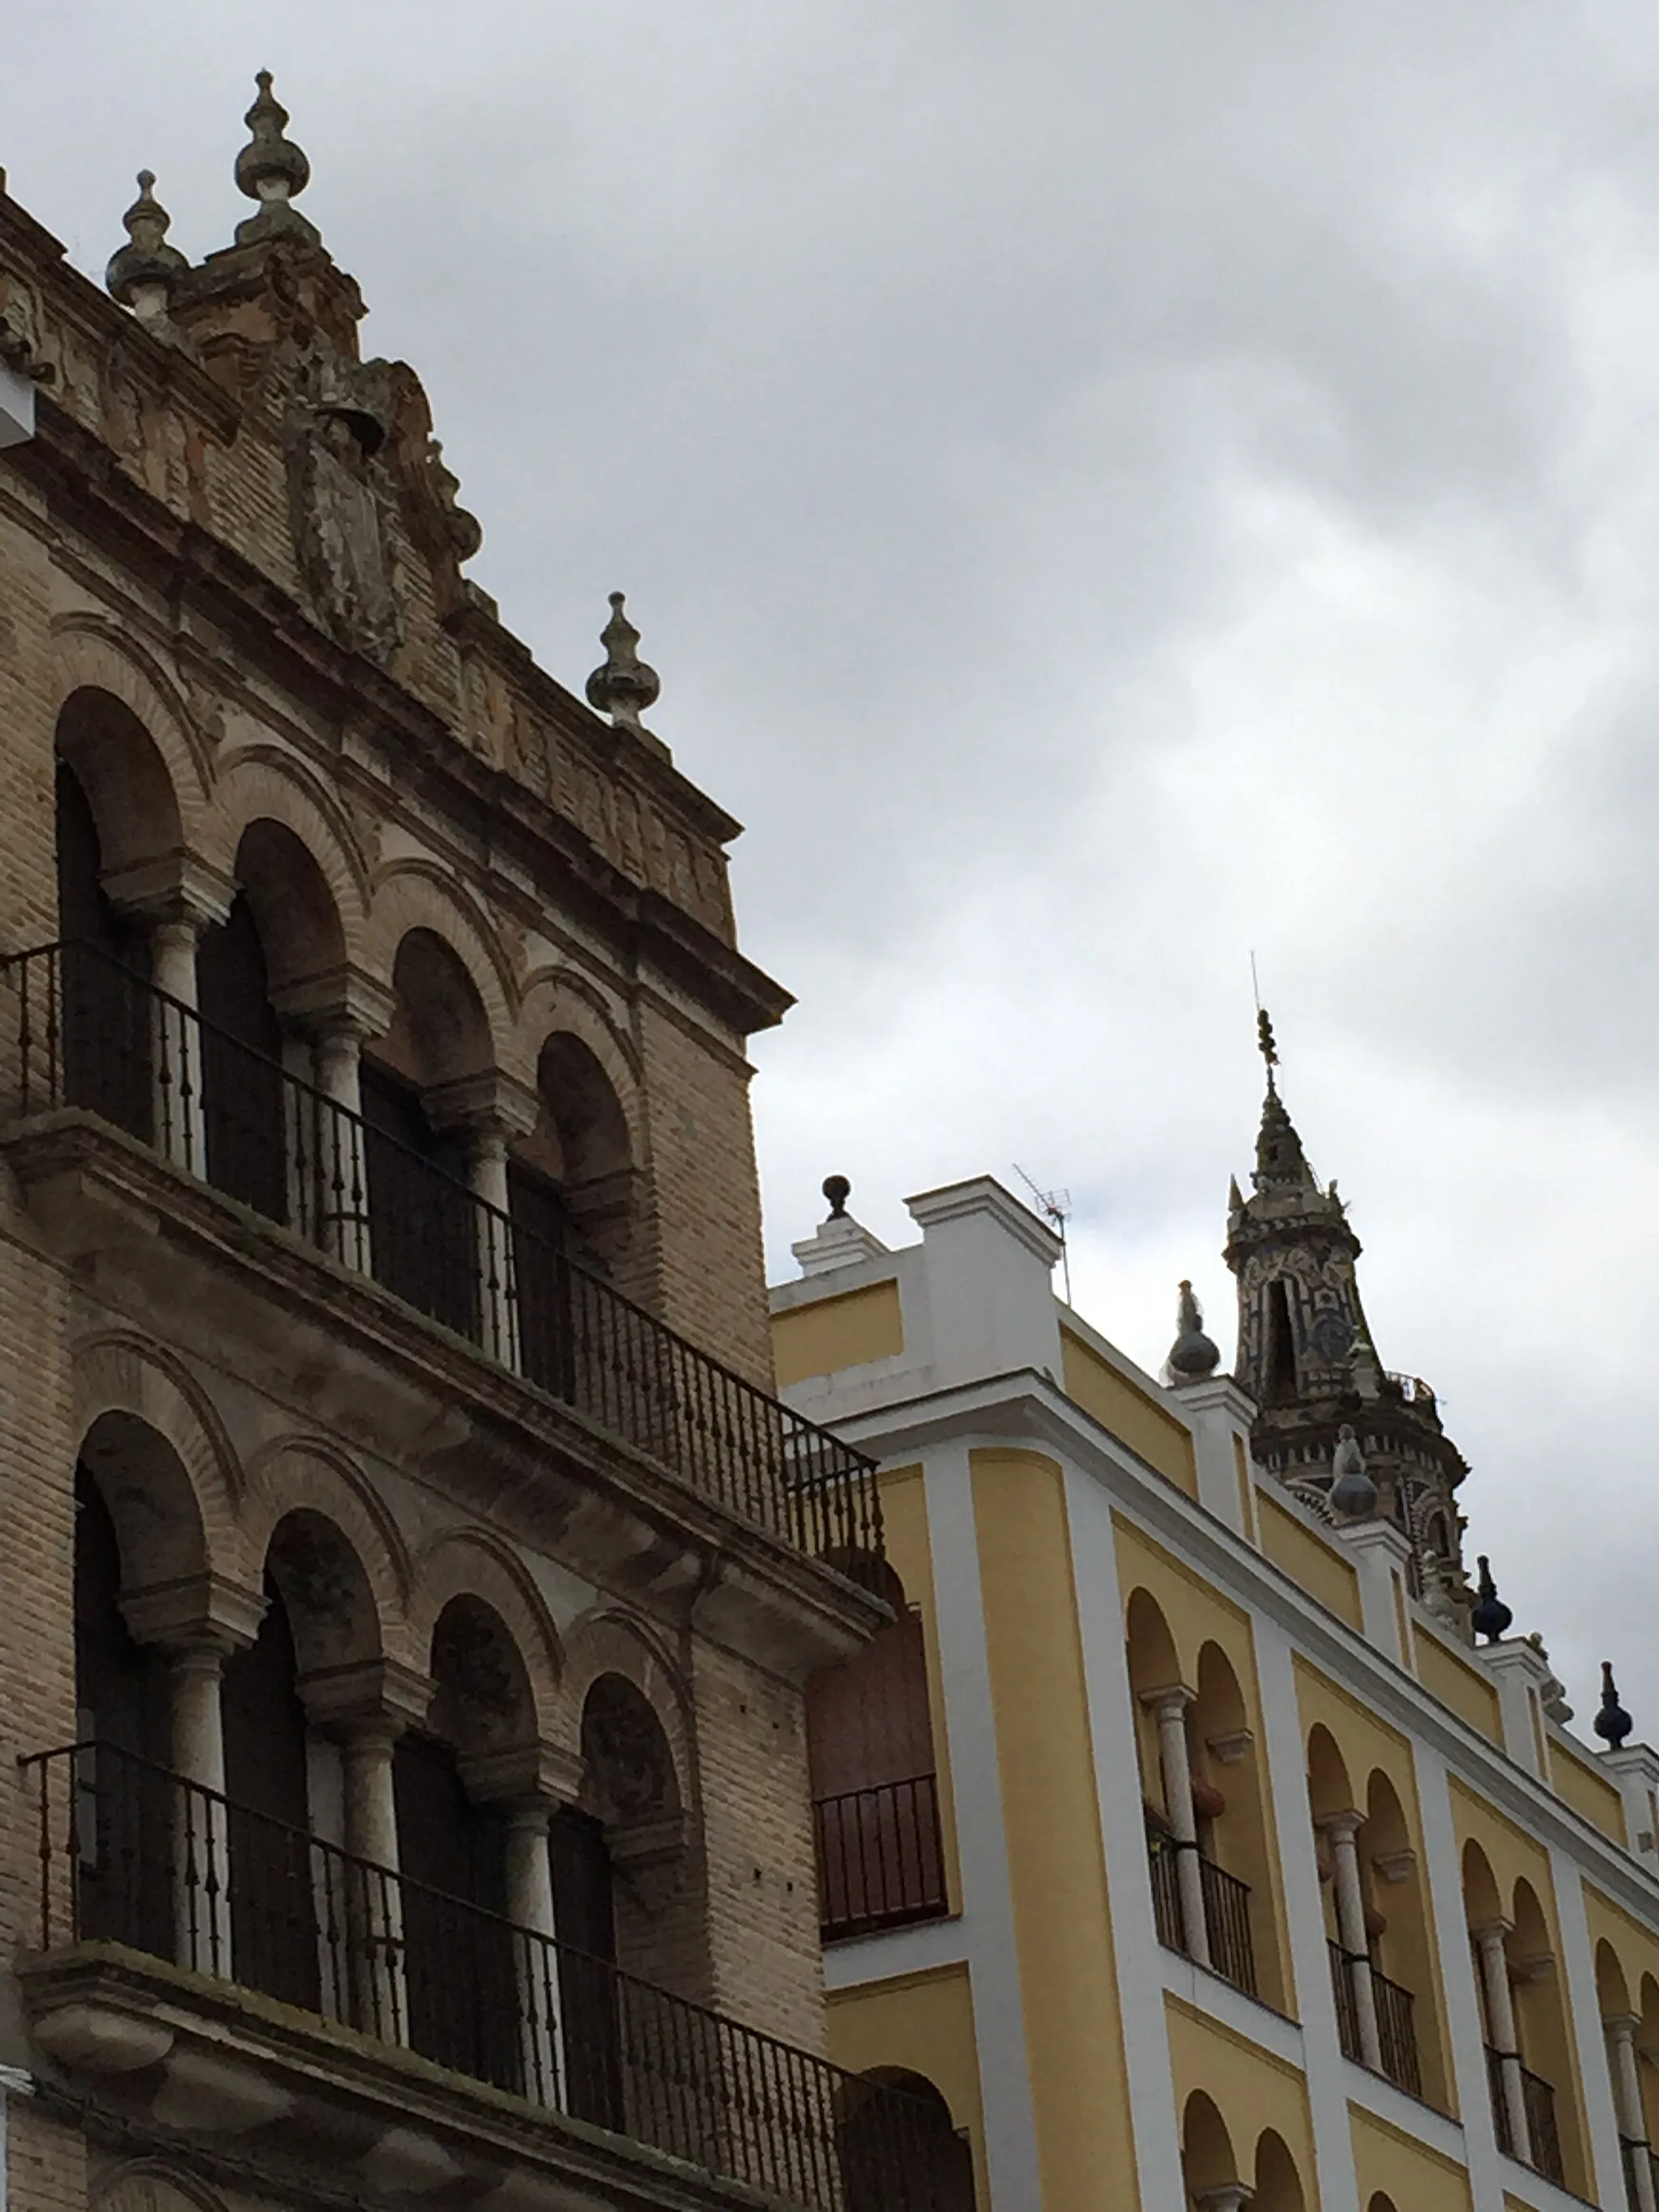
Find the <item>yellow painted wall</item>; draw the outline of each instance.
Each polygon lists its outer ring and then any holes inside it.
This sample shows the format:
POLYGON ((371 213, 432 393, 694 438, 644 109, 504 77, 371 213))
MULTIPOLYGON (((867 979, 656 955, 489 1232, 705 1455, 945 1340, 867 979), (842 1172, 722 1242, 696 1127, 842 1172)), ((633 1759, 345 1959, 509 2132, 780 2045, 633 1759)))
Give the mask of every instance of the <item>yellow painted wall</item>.
POLYGON ((799 1382, 902 1353, 904 1345, 902 1305, 897 1281, 890 1279, 777 1312, 771 1318, 773 1352, 778 1387, 785 1389, 799 1382))
POLYGON ((860 2075, 879 2069, 900 2069, 922 2075, 933 2083, 947 2102, 955 2125, 969 2130, 974 2154, 977 2203, 988 2209, 991 2202, 986 2170, 980 2074, 969 1969, 963 1963, 832 1992, 827 1996, 830 2057, 837 2065, 860 2075))
POLYGON ((1138 2203, 1125 2058, 1065 1488, 1060 1467, 1042 1455, 1010 1450, 979 1450, 971 1454, 971 1474, 999 1775, 1044 2212, 1092 2212, 1138 2203))
MULTIPOLYGON (((1643 2022, 1638 2033, 1638 2049, 1650 2050, 1659 2045, 1659 1932, 1642 1923, 1587 1883, 1583 1890, 1592 1955, 1596 1972, 1598 1998, 1605 2018, 1614 2011, 1636 2013, 1643 2022), (1602 1990, 1603 1947, 1612 1949, 1622 1987, 1602 1990)), ((1659 2070, 1650 2063, 1638 2067, 1650 2141, 1659 2140, 1659 2070)))
POLYGON ((1257 1501, 1261 1547, 1266 1555, 1310 1595, 1357 1631, 1363 1626, 1358 1577, 1351 1561, 1341 1555, 1317 1532, 1267 1494, 1260 1493, 1257 1501))
POLYGON ((882 1472, 879 1484, 887 1559, 903 1585, 907 1599, 919 1608, 922 1620, 947 1897, 952 1911, 960 1911, 962 1897, 956 1820, 942 1677, 924 1474, 920 1465, 882 1472))
POLYGON ((1565 1802, 1623 1848, 1626 1843, 1623 1802, 1617 1787, 1597 1768, 1588 1753, 1579 1753, 1558 1740, 1549 1739, 1549 1771, 1555 1790, 1565 1802))
MULTIPOLYGON (((1266 1763, 1266 1740, 1249 1617, 1221 1592, 1121 1516, 1114 1516, 1121 1595, 1126 1610, 1133 1590, 1143 1588, 1158 1605, 1171 1635, 1181 1681, 1191 1689, 1200 1687, 1204 1644, 1213 1642, 1224 1652, 1240 1686, 1253 1747, 1244 1759, 1213 1776, 1224 1795, 1237 1802, 1243 1796, 1248 1814, 1242 1833, 1248 1847, 1260 1837, 1260 1856, 1234 1856, 1231 1846, 1240 1832, 1224 1821, 1217 1825, 1224 1848, 1218 1854, 1226 1869, 1250 1883, 1251 1919, 1261 1993, 1265 2001, 1290 2015, 1296 2008, 1285 1929, 1283 1886, 1266 1763)), ((1143 1733, 1143 1756, 1149 1776, 1157 1769, 1156 1731, 1143 1708, 1136 1717, 1143 1733)))
POLYGON ((1249 2183, 1254 2178, 1256 2145, 1269 2128, 1281 2136, 1297 2166, 1306 2205, 1316 2206, 1315 2164, 1304 2078, 1295 2069, 1172 1994, 1165 1992, 1166 2022, 1178 2123, 1192 2095, 1201 2091, 1214 2105, 1228 2130, 1237 2167, 1237 2178, 1249 2183))
POLYGON ((1414 1647, 1418 1678, 1425 1690, 1494 1744, 1502 1747, 1501 1711, 1497 1690, 1486 1675, 1419 1623, 1415 1626, 1414 1647))
POLYGON ((1194 1500, 1198 1494, 1195 1456, 1190 1431, 1176 1417, 1146 1394, 1073 1332, 1061 1328, 1062 1377, 1066 1395, 1194 1500))
POLYGON ((1464 2168, 1358 2106, 1351 2104, 1349 2109, 1358 2203, 1362 2212, 1366 2212, 1375 2193, 1385 2191, 1398 2212, 1469 2212, 1471 2197, 1464 2168))
POLYGON ((1411 1990, 1425 2100, 1449 2113, 1456 2108, 1449 2063, 1442 1962, 1449 1932, 1454 1956, 1462 1960, 1465 1930, 1457 1923, 1448 1932, 1437 1929, 1428 1884, 1414 1763, 1407 1740, 1298 1654, 1293 1658, 1303 1746, 1317 1723, 1327 1729, 1343 1758, 1357 1810, 1366 1811, 1371 1776, 1380 1769, 1399 1802, 1414 1865, 1400 1882, 1372 1881, 1373 1901, 1391 1922, 1382 1960, 1384 1970, 1411 1990))

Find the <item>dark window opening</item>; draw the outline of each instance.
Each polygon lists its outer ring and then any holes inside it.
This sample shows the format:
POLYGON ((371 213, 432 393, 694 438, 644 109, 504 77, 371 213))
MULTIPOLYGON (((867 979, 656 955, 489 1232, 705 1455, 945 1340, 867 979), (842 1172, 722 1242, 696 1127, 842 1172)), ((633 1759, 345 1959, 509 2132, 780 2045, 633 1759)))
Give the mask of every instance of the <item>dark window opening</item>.
POLYGON ((222 1691, 229 1845, 231 1946, 239 1982, 313 2013, 322 2007, 316 1891, 321 1864, 314 1865, 311 1845, 307 1716, 296 1686, 297 1665, 288 1610, 272 1579, 266 1575, 266 1611, 254 1644, 233 1656, 225 1668, 222 1691))
POLYGON ((204 1019, 201 1075, 209 1178, 218 1188, 252 1206, 270 1219, 284 1222, 289 1214, 282 1068, 283 1030, 270 1003, 268 967, 258 927, 246 896, 238 894, 225 925, 205 931, 197 951, 198 1009, 204 1019))
POLYGON ((153 1136, 152 1017, 143 983, 148 962, 142 934, 121 918, 103 889, 101 847, 91 805, 75 772, 60 759, 56 770, 56 840, 59 935, 64 945, 58 984, 64 1096, 148 1142, 153 1136))
POLYGON ((1297 1385, 1294 1340, 1287 1288, 1283 1280, 1275 1280, 1267 1285, 1267 1340, 1265 1349, 1264 1400, 1268 1404, 1282 1404, 1296 1399, 1297 1385))
POLYGON ((465 1181, 466 1162, 459 1139, 434 1130, 416 1088, 374 1060, 363 1060, 361 1073, 374 1269, 376 1279, 428 1316, 460 1334, 476 1337, 478 1331, 478 1235, 475 1206, 465 1181))
POLYGON ((453 1749, 432 1737, 410 1734, 399 1737, 393 1754, 393 1784, 400 1856, 409 2037, 412 2048, 436 2063, 512 2091, 522 2087, 518 1993, 513 1936, 506 1920, 506 1829, 500 1811, 468 1797, 453 1749))

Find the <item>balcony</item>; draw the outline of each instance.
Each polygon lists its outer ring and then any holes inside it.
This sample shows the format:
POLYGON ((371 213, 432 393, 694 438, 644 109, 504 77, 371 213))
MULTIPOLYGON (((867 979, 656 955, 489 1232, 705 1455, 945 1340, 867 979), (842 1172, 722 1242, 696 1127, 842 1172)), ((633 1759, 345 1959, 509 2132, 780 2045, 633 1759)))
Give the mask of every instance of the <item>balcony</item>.
POLYGON ((0 984, 10 999, 8 1118, 22 1121, 78 1108, 388 1294, 601 1433, 665 1468, 679 1484, 811 1558, 881 1551, 879 1504, 872 1462, 701 1352, 580 1262, 414 1151, 95 951, 66 944, 15 955, 0 963, 0 984))
POLYGON ((936 1776, 930 1774, 816 1800, 814 1815, 822 1938, 825 1942, 945 1917, 950 1910, 945 1889, 936 1776))
MULTIPOLYGON (((1385 1976, 1367 1960, 1379 2045, 1379 2063, 1376 2069, 1407 2094, 1421 2100, 1422 2086, 1414 2024, 1413 1993, 1385 1976)), ((1340 2046, 1345 2055, 1357 2063, 1366 2064, 1351 1958, 1339 1942, 1327 1939, 1340 2046)))
POLYGON ((447 2136, 456 2140, 454 2089, 493 2092, 489 2109, 539 2117, 542 2156, 581 2162, 586 2182, 621 2191, 582 2202, 684 2205, 684 2176, 756 2191, 802 2212, 960 2212, 960 2148, 926 2106, 678 1997, 542 1935, 414 1882, 106 1743, 82 1743, 22 1760, 33 1796, 40 1875, 38 1945, 22 1969, 37 2039, 63 2065, 153 2094, 158 2118, 210 2090, 218 2117, 199 2124, 240 2132, 279 2124, 290 2147, 296 2115, 339 2144, 341 2119, 317 2114, 319 2070, 345 2086, 360 2145, 366 2104, 380 2110, 399 2159, 425 2159, 428 2190, 441 2179, 441 2137, 412 2154, 408 2143, 424 2096, 449 2090, 447 2136))
POLYGON ((1561 2147, 1555 2118, 1553 2089, 1549 2083, 1524 2067, 1517 2056, 1503 2054, 1488 2045, 1486 2051, 1489 2087, 1498 2148, 1559 2186, 1565 2186, 1561 2147), (1509 2078, 1511 2075, 1518 2087, 1520 2119, 1524 2129, 1524 2141, 1516 2127, 1509 2078))
POLYGON ((1248 1996, 1260 1995, 1249 1913, 1250 1886, 1200 1854, 1196 1844, 1186 1844, 1148 1828, 1148 1849, 1155 1923, 1159 1942, 1170 1950, 1197 1955, 1186 1934, 1187 1908, 1183 1899, 1180 1861, 1181 1853, 1189 1851, 1196 1866, 1207 1957, 1199 1961, 1248 1996))

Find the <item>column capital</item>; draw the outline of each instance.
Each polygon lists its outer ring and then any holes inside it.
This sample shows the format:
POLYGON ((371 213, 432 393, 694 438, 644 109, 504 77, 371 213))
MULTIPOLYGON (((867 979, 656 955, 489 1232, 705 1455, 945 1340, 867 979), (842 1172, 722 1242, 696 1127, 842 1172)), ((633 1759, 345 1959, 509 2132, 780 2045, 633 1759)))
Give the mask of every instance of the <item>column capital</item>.
POLYGON ((494 1803, 513 1809, 542 1808, 547 1813, 577 1802, 582 1789, 583 1771, 581 1759, 560 1747, 539 1742, 462 1756, 459 1764, 461 1779, 470 1796, 477 1802, 494 1803))
POLYGON ((119 1608, 134 1638, 142 1644, 155 1646, 176 1656, 216 1653, 220 1662, 253 1642, 267 1607, 263 1593, 250 1590, 210 1571, 122 1594, 119 1608))
POLYGON ((1232 2181, 1195 2194, 1194 2202, 1200 2212, 1244 2212, 1254 2200, 1255 2191, 1251 2186, 1232 2181))
POLYGON ((238 888, 234 880, 205 861, 188 853, 176 853, 103 875, 102 886, 119 913, 156 927, 166 925, 189 927, 193 933, 227 921, 238 888))
POLYGON ((1621 2013, 1605 2016, 1602 2021, 1604 2032, 1621 2044, 1633 2045, 1635 2036, 1641 2025, 1641 2016, 1634 2013, 1621 2013))
POLYGON ((497 1069, 489 1069, 426 1089, 422 1100, 434 1127, 470 1132, 481 1138, 495 1137, 502 1141, 527 1135, 536 1127, 543 1105, 537 1091, 497 1069))
POLYGON ((409 1727, 424 1722, 434 1691, 431 1679, 385 1657, 314 1670, 301 1675, 296 1686, 311 1721, 341 1741, 358 1741, 382 1735, 389 1746, 409 1727))
POLYGON ((1470 1933, 1475 1941, 1485 1945, 1502 1944, 1513 1931, 1515 1923, 1500 1916, 1470 1925, 1470 1933))
POLYGON ((349 963, 275 988, 270 993, 273 1009, 284 1022, 317 1042, 347 1036, 358 1043, 386 1036, 395 1018, 397 1003, 394 991, 349 963))
POLYGON ((1364 1824, 1365 1814, 1356 1808, 1349 1808, 1333 1812, 1316 1819, 1315 1826, 1317 1830, 1339 1842, 1353 1839, 1364 1824))
POLYGON ((1160 1718, 1182 1713, 1196 1701, 1197 1692, 1177 1682, 1139 1692, 1139 1702, 1160 1718))

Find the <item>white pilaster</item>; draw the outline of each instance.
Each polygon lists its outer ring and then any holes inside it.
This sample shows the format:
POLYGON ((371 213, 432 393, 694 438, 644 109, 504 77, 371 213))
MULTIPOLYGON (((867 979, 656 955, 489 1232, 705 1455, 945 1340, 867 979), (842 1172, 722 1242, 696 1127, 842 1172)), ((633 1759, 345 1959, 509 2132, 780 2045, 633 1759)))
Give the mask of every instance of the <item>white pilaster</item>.
POLYGON ((1376 1519, 1339 1527, 1336 1533, 1351 1554, 1358 1574, 1361 1601, 1363 1631, 1368 1642, 1395 1662, 1410 1670, 1411 1653, 1401 1646, 1407 1568, 1412 1549, 1405 1534, 1390 1522, 1376 1519))
MULTIPOLYGON (((1618 2205, 1625 2202, 1626 2185, 1612 2078, 1608 2069, 1581 1875, 1570 1857, 1557 1846, 1551 1850, 1551 1872, 1562 1948, 1560 1988, 1568 2016, 1568 2030, 1583 2090, 1593 2191, 1599 2203, 1618 2205)), ((1570 2085, 1558 2084, 1558 2096, 1567 2099, 1570 2085)))
POLYGON ((1540 1698, 1544 1684, 1553 1679, 1547 1659, 1527 1638, 1515 1638, 1478 1648, 1476 1656, 1490 1673, 1498 1692, 1504 1748, 1511 1759, 1525 1771, 1548 1782, 1540 1698))
POLYGON ((1061 1352, 1052 1274, 1061 1249, 1054 1232, 988 1176, 908 1199, 908 1208, 922 1230, 935 1375, 941 1386, 1030 1369, 1060 1381, 1061 1352))
POLYGON ((1446 1965, 1443 1983, 1456 2110, 1461 2115, 1474 2212, 1504 2212, 1504 2185, 1489 2092, 1485 2033, 1474 1975, 1462 1969, 1467 1931, 1461 1860, 1452 1815, 1446 1765, 1439 1756, 1419 1743, 1413 1747, 1423 1830, 1425 1869, 1434 1940, 1446 1965))

